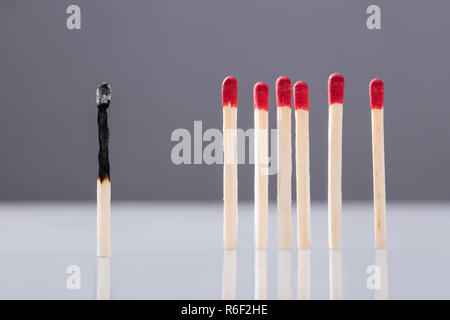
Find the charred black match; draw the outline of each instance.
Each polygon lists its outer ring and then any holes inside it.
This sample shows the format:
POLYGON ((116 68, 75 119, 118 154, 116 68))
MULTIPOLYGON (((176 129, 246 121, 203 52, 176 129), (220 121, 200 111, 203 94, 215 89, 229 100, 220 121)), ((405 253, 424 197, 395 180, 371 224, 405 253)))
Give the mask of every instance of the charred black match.
POLYGON ((108 149, 109 139, 108 117, 107 110, 109 106, 111 98, 111 89, 108 83, 105 82, 97 88, 96 97, 96 101, 98 109, 98 114, 97 118, 99 139, 99 149, 98 158, 99 168, 98 177, 102 183, 104 179, 110 179, 109 151, 108 149))
POLYGON ((97 118, 99 139, 99 150, 98 157, 99 169, 97 181, 97 256, 102 257, 107 257, 111 256, 110 217, 111 188, 110 181, 110 176, 109 151, 108 147, 109 143, 109 130, 107 121, 108 117, 107 110, 109 106, 111 98, 111 89, 108 83, 104 83, 97 88, 96 97, 96 101, 98 109, 98 114, 97 118))

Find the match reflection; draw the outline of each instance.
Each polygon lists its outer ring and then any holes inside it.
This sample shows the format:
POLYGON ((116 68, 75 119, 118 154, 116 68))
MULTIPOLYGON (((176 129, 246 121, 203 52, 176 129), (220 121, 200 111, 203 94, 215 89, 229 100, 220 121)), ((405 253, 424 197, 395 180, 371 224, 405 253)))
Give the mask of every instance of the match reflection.
POLYGON ((388 300, 389 298, 388 294, 389 290, 388 277, 388 252, 387 250, 377 249, 376 252, 376 264, 379 268, 380 273, 379 275, 380 279, 379 288, 375 290, 375 300, 388 300))
POLYGON ((268 297, 267 292, 267 250, 255 249, 254 273, 254 284, 255 300, 267 300, 268 297))
POLYGON ((223 263, 222 286, 222 300, 235 300, 236 298, 237 269, 237 250, 224 250, 223 259, 223 263))
POLYGON ((278 249, 277 263, 278 267, 277 270, 278 274, 277 278, 278 290, 278 300, 292 300, 291 285, 291 264, 292 254, 290 249, 278 249))
POLYGON ((311 282, 311 271, 310 250, 308 249, 299 249, 297 259, 297 300, 311 300, 311 286, 310 288, 311 282))
POLYGON ((343 300, 343 283, 342 260, 342 254, 341 250, 331 249, 333 250, 329 250, 329 296, 330 300, 343 300))
POLYGON ((97 300, 111 300, 111 257, 98 257, 97 260, 97 300))

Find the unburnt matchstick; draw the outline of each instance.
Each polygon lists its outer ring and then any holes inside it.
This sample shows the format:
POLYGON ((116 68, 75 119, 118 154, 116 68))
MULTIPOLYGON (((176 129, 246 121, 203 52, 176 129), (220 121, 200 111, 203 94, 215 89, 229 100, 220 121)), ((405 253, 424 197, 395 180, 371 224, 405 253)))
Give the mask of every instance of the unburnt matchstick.
POLYGON ((277 282, 278 300, 292 300, 292 272, 291 268, 292 264, 292 250, 285 249, 283 250, 277 250, 277 282))
POLYGON ((344 90, 344 77, 336 73, 330 76, 328 84, 329 110, 328 137, 328 223, 329 245, 330 249, 337 249, 341 248, 342 219, 342 162, 342 124, 343 112, 344 90))
POLYGON ((377 249, 386 249, 386 206, 385 183, 385 166, 384 143, 384 116, 383 112, 384 102, 384 85, 382 79, 373 79, 370 84, 371 121, 372 131, 372 146, 373 168, 373 182, 374 204, 375 245, 377 249))
POLYGON ((297 244, 298 248, 307 249, 311 247, 310 222, 310 176, 309 153, 309 90, 307 85, 304 81, 299 81, 294 86, 295 120, 295 141, 296 153, 297 207, 297 244))
POLYGON ((389 300, 389 274, 388 254, 387 250, 381 249, 376 249, 376 253, 375 261, 380 270, 379 274, 380 276, 380 282, 379 280, 380 287, 374 291, 374 296, 375 300, 389 300))
POLYGON ((254 300, 268 300, 268 285, 267 254, 267 250, 255 250, 254 261, 254 300))
POLYGON ((343 273, 342 254, 342 250, 329 250, 329 300, 343 300, 343 273))
POLYGON ((111 90, 109 84, 104 83, 97 88, 96 97, 96 101, 98 109, 98 115, 97 119, 99 139, 99 150, 98 157, 99 169, 97 181, 97 256, 102 257, 111 257, 110 223, 110 205, 111 197, 110 170, 108 149, 109 139, 109 131, 107 119, 108 118, 107 109, 109 106, 111 98, 111 90))
POLYGON ((236 300, 237 276, 237 250, 223 250, 223 263, 222 286, 222 300, 236 300))
POLYGON ((309 249, 303 250, 305 249, 301 249, 297 251, 297 300, 311 300, 311 254, 309 249))
POLYGON ((223 170, 224 214, 224 223, 223 227, 224 237, 224 249, 233 249, 237 248, 238 236, 238 199, 237 190, 238 186, 237 173, 237 100, 238 90, 237 81, 234 77, 230 76, 223 81, 222 88, 223 122, 223 140, 224 162, 223 170))
POLYGON ((254 135, 255 139, 254 144, 255 147, 254 152, 255 170, 254 177, 254 199, 255 247, 257 249, 264 249, 267 247, 268 231, 268 112, 269 90, 267 85, 263 82, 258 82, 254 87, 254 135))
POLYGON ((291 97, 292 88, 291 81, 288 77, 282 76, 277 79, 276 86, 277 110, 277 137, 278 141, 277 145, 278 149, 277 188, 277 209, 278 207, 277 220, 278 248, 292 248, 292 227, 291 204, 292 157, 291 136, 291 97))

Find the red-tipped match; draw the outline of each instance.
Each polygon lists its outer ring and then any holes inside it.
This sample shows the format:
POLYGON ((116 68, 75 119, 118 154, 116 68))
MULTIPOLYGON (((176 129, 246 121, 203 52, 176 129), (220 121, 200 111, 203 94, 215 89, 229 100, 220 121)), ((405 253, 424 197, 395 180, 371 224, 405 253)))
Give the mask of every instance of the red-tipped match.
POLYGON ((291 108, 291 104, 292 90, 291 80, 287 77, 286 76, 282 76, 277 79, 276 84, 276 88, 277 106, 280 107, 287 107, 291 108))
POLYGON ((305 82, 301 81, 299 81, 295 83, 294 88, 294 97, 295 109, 297 110, 301 109, 304 110, 309 111, 309 90, 308 86, 305 82))
POLYGON ((384 103, 384 84, 382 80, 377 78, 376 78, 371 81, 370 86, 370 97, 371 109, 383 109, 384 103))
POLYGON ((344 78, 341 74, 335 73, 329 77, 328 87, 329 105, 335 104, 335 103, 339 104, 343 104, 344 98, 344 87, 345 83, 344 78))
POLYGON ((263 82, 259 82, 255 84, 254 89, 254 107, 255 109, 264 110, 268 111, 269 91, 268 85, 263 82))
POLYGON ((237 81, 233 76, 229 76, 224 79, 224 80, 222 84, 222 103, 223 107, 229 106, 233 107, 237 107, 237 102, 238 88, 237 81))

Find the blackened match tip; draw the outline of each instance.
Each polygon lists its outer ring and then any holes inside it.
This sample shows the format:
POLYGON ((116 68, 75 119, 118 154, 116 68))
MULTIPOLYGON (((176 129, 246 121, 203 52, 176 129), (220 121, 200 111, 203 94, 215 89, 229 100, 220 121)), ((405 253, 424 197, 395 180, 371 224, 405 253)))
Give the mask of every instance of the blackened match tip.
POLYGON ((109 104, 111 100, 111 89, 110 85, 106 82, 104 82, 97 88, 96 95, 96 102, 97 106, 99 106, 105 104, 109 105, 109 104))

